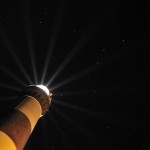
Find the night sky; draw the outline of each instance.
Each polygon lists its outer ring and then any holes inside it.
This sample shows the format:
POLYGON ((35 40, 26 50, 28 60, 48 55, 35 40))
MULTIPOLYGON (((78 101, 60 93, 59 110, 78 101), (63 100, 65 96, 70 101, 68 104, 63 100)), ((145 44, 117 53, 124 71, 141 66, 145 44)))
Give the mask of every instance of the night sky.
POLYGON ((81 150, 85 149, 96 150, 150 150, 150 146, 149 142, 150 136, 150 107, 149 103, 150 97, 149 93, 150 87, 150 75, 149 70, 150 66, 149 49, 149 29, 150 25, 149 20, 149 6, 144 1, 139 3, 135 0, 130 1, 122 0, 81 1, 77 0, 53 0, 33 1, 21 0, 15 1, 6 0, 0 2, 0 119, 0 124, 10 112, 13 108, 21 102, 17 97, 23 88, 31 84, 42 84, 47 85, 53 95, 52 103, 47 114, 39 120, 24 150, 81 150), (43 74, 45 69, 45 79, 43 74))

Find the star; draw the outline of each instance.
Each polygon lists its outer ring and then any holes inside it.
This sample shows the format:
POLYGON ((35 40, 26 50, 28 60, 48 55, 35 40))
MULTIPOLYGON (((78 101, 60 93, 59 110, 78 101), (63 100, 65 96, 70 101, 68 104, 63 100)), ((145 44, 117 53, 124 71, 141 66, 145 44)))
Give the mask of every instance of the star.
POLYGON ((111 103, 108 103, 108 106, 111 106, 111 103))
POLYGON ((106 48, 105 50, 103 47, 102 52, 106 52, 106 48))
POLYGON ((46 10, 44 13, 46 16, 48 14, 46 10))
POLYGON ((91 80, 93 78, 89 77, 88 76, 88 80, 91 80))
POLYGON ((96 90, 94 90, 93 92, 95 95, 96 91, 96 90))
POLYGON ((73 32, 74 33, 78 32, 74 29, 73 32))
POLYGON ((49 148, 51 149, 55 149, 55 146, 53 145, 49 148))
POLYGON ((95 64, 99 65, 101 63, 98 62, 95 64))
POLYGON ((145 147, 145 144, 142 144, 142 147, 145 147))
POLYGON ((111 126, 106 126, 107 129, 111 128, 109 127, 111 126))

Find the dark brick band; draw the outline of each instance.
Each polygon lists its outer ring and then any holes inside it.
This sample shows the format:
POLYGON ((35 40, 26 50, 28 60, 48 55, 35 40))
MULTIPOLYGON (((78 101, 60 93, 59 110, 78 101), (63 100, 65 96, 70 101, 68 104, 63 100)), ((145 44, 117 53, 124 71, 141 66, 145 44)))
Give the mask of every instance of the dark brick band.
POLYGON ((17 110, 15 110, 11 113, 13 114, 7 118, 7 119, 0 128, 0 130, 7 134, 14 142, 17 148, 17 150, 23 150, 23 148, 27 141, 31 133, 31 125, 30 121, 27 117, 26 115, 21 112, 17 110))

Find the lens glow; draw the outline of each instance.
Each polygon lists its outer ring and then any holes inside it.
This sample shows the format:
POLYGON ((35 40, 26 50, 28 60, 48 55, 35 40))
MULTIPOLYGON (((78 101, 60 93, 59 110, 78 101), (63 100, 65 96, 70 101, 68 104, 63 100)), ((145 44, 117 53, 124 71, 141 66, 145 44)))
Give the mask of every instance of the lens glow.
POLYGON ((47 95, 49 95, 49 91, 47 87, 43 85, 35 85, 40 88, 44 91, 45 91, 47 95))

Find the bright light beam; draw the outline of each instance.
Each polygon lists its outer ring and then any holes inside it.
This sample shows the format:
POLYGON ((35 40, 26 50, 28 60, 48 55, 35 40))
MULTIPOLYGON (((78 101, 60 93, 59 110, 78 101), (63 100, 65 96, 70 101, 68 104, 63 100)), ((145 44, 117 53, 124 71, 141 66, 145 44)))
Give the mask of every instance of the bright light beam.
POLYGON ((73 104, 70 104, 63 101, 59 101, 59 100, 53 98, 52 101, 53 102, 59 104, 59 105, 67 107, 71 109, 73 108, 73 104))
POLYGON ((14 74, 10 71, 4 66, 2 65, 0 65, 0 69, 4 72, 9 76, 11 77, 23 86, 26 86, 26 84, 14 74))
MULTIPOLYGON (((67 150, 68 149, 74 150, 74 149, 70 141, 66 135, 66 132, 65 134, 56 120, 50 112, 48 112, 48 117, 49 115, 50 119, 53 123, 61 137, 62 141, 63 140, 67 150)), ((52 107, 52 104, 51 105, 52 107)))
POLYGON ((88 91, 71 91, 69 92, 53 92, 53 97, 55 97, 60 96, 58 97, 63 96, 74 96, 85 95, 89 95, 88 91))
MULTIPOLYGON (((118 116, 115 115, 115 118, 111 113, 101 112, 93 110, 78 106, 76 106, 76 109, 82 113, 87 115, 91 116, 104 120, 111 122, 114 124, 116 124, 121 126, 126 127, 133 130, 134 128, 134 124, 132 120, 129 120, 129 118, 122 118, 118 116)), ((73 105, 70 104, 65 102, 54 99, 53 98, 53 102, 65 107, 72 109, 73 109, 73 105)))
POLYGON ((47 95, 50 95, 49 90, 46 86, 42 85, 35 85, 44 91, 47 95))
MULTIPOLYGON (((58 104, 59 105, 66 107, 70 109, 73 109, 74 107, 74 105, 76 108, 77 110, 87 115, 96 117, 100 117, 99 113, 93 110, 88 109, 80 106, 76 106, 75 105, 76 104, 70 104, 66 102, 57 100, 58 99, 52 99, 53 102, 58 104)), ((102 115, 101 118, 102 119, 106 118, 105 119, 107 118, 106 115, 102 115)))
POLYGON ((66 119, 66 121, 70 122, 73 126, 87 136, 88 136, 88 137, 90 140, 91 141, 95 144, 98 145, 103 141, 101 141, 93 134, 89 132, 85 129, 86 128, 82 126, 75 122, 72 118, 68 117, 68 115, 60 110, 53 106, 51 107, 61 116, 65 119, 66 119))
POLYGON ((15 52, 13 48, 13 44, 12 46, 11 42, 7 36, 4 30, 0 27, 0 37, 5 45, 8 51, 9 51, 16 63, 19 67, 21 71, 26 78, 29 83, 32 84, 32 82, 30 78, 25 70, 25 69, 22 64, 19 58, 15 52))
POLYGON ((47 71, 49 65, 50 59, 56 43, 56 41, 58 37, 59 31, 60 31, 64 16, 65 16, 65 11, 67 6, 66 3, 62 2, 64 3, 62 4, 63 3, 59 4, 58 10, 56 14, 53 26, 51 32, 52 32, 50 38, 49 45, 45 61, 44 66, 43 74, 42 75, 41 84, 43 84, 43 82, 44 82, 47 71))
POLYGON ((34 78, 36 85, 38 82, 37 75, 36 66, 35 59, 34 54, 35 56, 34 51, 33 39, 32 32, 32 27, 30 13, 30 8, 27 0, 22 0, 20 1, 21 9, 21 10, 23 14, 23 20, 25 25, 25 29, 26 33, 25 31, 26 34, 28 46, 31 60, 32 67, 34 78))
POLYGON ((76 45, 67 56, 64 60, 63 62, 56 71, 47 83, 47 85, 48 87, 50 83, 51 85, 51 83, 59 74, 73 58, 77 55, 80 50, 82 50, 82 49, 95 33, 96 33, 97 29, 104 25, 105 22, 106 24, 107 19, 113 14, 114 10, 116 7, 116 3, 111 3, 113 2, 109 1, 110 2, 109 6, 108 3, 106 7, 110 7, 109 8, 105 8, 104 6, 104 10, 110 10, 108 11, 102 11, 104 12, 103 16, 102 14, 100 19, 99 17, 99 13, 98 16, 97 15, 94 21, 93 19, 92 25, 87 28, 85 32, 81 37, 77 44, 76 45))
POLYGON ((77 56, 77 54, 83 47, 86 43, 85 40, 85 38, 87 42, 88 41, 86 37, 87 36, 83 36, 83 39, 78 42, 78 43, 73 49, 67 56, 64 60, 63 62, 59 67, 54 74, 47 83, 46 85, 49 86, 51 83, 59 74, 66 66, 73 58, 73 56, 74 58, 76 54, 77 56))
POLYGON ((19 91, 17 92, 21 91, 21 89, 14 86, 10 85, 0 82, 0 87, 2 87, 16 91, 19 91))
MULTIPOLYGON (((50 89, 53 90, 59 88, 71 82, 72 81, 73 81, 82 77, 87 74, 91 72, 93 72, 103 67, 105 67, 113 63, 116 63, 117 61, 122 59, 122 60, 129 57, 126 57, 130 55, 126 55, 130 53, 131 53, 132 49, 131 50, 132 46, 131 48, 124 48, 119 50, 119 51, 111 53, 111 54, 106 57, 105 56, 102 60, 102 63, 101 64, 96 66, 96 65, 91 66, 87 68, 86 68, 80 72, 76 74, 71 77, 67 78, 69 79, 64 80, 56 85, 55 85, 50 89)), ((138 48, 133 45, 134 46, 133 50, 134 48, 136 49, 138 48)), ((104 89, 103 87, 101 91, 104 91, 104 89)), ((107 91, 108 93, 108 88, 107 91)), ((110 94, 112 91, 111 89, 111 91, 110 94)), ((119 88, 120 90, 120 87, 119 88)), ((114 88, 113 89, 114 91, 114 88)))
POLYGON ((0 97, 0 101, 11 101, 16 99, 18 97, 14 96, 8 96, 6 97, 0 97))
POLYGON ((99 68, 98 66, 94 65, 92 66, 87 68, 76 74, 71 77, 67 78, 69 79, 64 80, 58 84, 52 87, 51 86, 51 91, 55 89, 60 88, 60 87, 65 85, 69 83, 72 83, 70 82, 78 79, 91 72, 94 71, 99 68))
MULTIPOLYGON (((139 87, 129 86, 124 85, 122 86, 117 86, 113 85, 111 86, 100 86, 97 90, 96 88, 96 92, 102 95, 107 95, 105 94, 109 95, 122 94, 124 94, 137 93, 143 91, 141 90, 144 90, 139 87)), ((73 91, 65 92, 61 91, 63 92, 53 92, 53 97, 68 96, 73 96, 86 95, 90 95, 94 93, 87 91, 73 91)))

